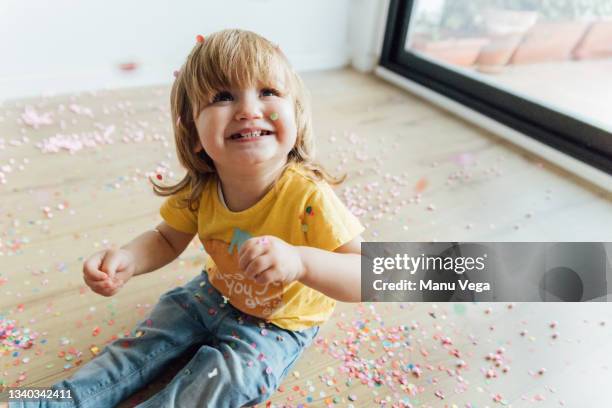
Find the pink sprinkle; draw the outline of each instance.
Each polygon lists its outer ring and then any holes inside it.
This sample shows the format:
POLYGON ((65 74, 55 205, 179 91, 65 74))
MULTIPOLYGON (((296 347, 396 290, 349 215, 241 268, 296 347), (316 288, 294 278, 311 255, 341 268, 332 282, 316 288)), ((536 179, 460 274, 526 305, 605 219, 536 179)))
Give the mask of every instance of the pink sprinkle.
POLYGON ((40 114, 32 107, 26 106, 23 113, 22 112, 21 118, 25 124, 34 128, 34 129, 38 129, 42 125, 49 125, 53 124, 52 115, 50 112, 40 114))

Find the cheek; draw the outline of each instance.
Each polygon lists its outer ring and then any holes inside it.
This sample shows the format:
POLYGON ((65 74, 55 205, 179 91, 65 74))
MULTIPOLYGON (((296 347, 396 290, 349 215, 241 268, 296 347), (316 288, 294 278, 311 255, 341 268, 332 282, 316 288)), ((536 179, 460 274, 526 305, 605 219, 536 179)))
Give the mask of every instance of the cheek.
POLYGON ((214 115, 210 115, 200 119, 197 126, 199 138, 205 149, 208 146, 213 146, 217 141, 215 135, 216 135, 223 130, 219 127, 221 122, 218 117, 214 115))
POLYGON ((275 125, 279 131, 281 131, 284 137, 282 138, 294 144, 297 134, 297 126, 295 118, 295 114, 294 110, 292 106, 282 106, 278 108, 277 112, 279 116, 279 119, 275 125))

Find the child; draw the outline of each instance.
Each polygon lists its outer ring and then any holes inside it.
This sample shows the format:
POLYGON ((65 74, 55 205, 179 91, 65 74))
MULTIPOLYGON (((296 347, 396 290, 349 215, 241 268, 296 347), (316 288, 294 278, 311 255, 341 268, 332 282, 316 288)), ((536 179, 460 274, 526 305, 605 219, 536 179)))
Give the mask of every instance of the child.
POLYGON ((156 270, 178 257, 197 233, 209 257, 204 272, 185 285, 164 293, 148 318, 134 329, 135 336, 115 341, 71 378, 53 386, 57 389, 69 389, 78 407, 112 407, 154 379, 168 363, 194 344, 202 345, 192 359, 164 389, 138 407, 242 407, 267 400, 334 310, 335 300, 360 301, 360 247, 362 227, 336 196, 327 182, 338 183, 313 161, 313 135, 304 86, 278 47, 256 34, 239 30, 224 30, 204 38, 200 36, 172 87, 171 106, 178 157, 188 174, 175 186, 154 185, 157 194, 168 197, 160 209, 163 222, 118 250, 106 250, 93 255, 83 264, 84 280, 94 292, 111 297, 133 276, 156 270))

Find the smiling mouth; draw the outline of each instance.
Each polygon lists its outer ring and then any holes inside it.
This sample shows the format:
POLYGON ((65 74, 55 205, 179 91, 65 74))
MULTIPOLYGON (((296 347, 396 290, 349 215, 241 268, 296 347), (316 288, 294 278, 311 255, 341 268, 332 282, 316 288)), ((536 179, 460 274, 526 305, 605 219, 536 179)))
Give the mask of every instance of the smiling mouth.
POLYGON ((245 139, 250 139, 257 138, 262 136, 269 135, 273 134, 273 132, 265 130, 261 130, 261 131, 257 130, 259 131, 255 131, 247 133, 237 133, 230 135, 230 139, 234 140, 245 139))

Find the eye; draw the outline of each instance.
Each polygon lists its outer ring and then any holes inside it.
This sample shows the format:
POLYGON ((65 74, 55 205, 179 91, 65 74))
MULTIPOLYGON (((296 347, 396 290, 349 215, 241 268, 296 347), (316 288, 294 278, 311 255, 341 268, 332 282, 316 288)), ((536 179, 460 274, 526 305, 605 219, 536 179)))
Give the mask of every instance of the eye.
POLYGON ((263 88, 261 91, 262 96, 277 96, 277 97, 281 96, 281 94, 278 90, 271 88, 263 88))
POLYGON ((213 103, 229 101, 233 100, 233 97, 230 92, 226 91, 223 91, 219 92, 213 97, 212 102, 213 103))

